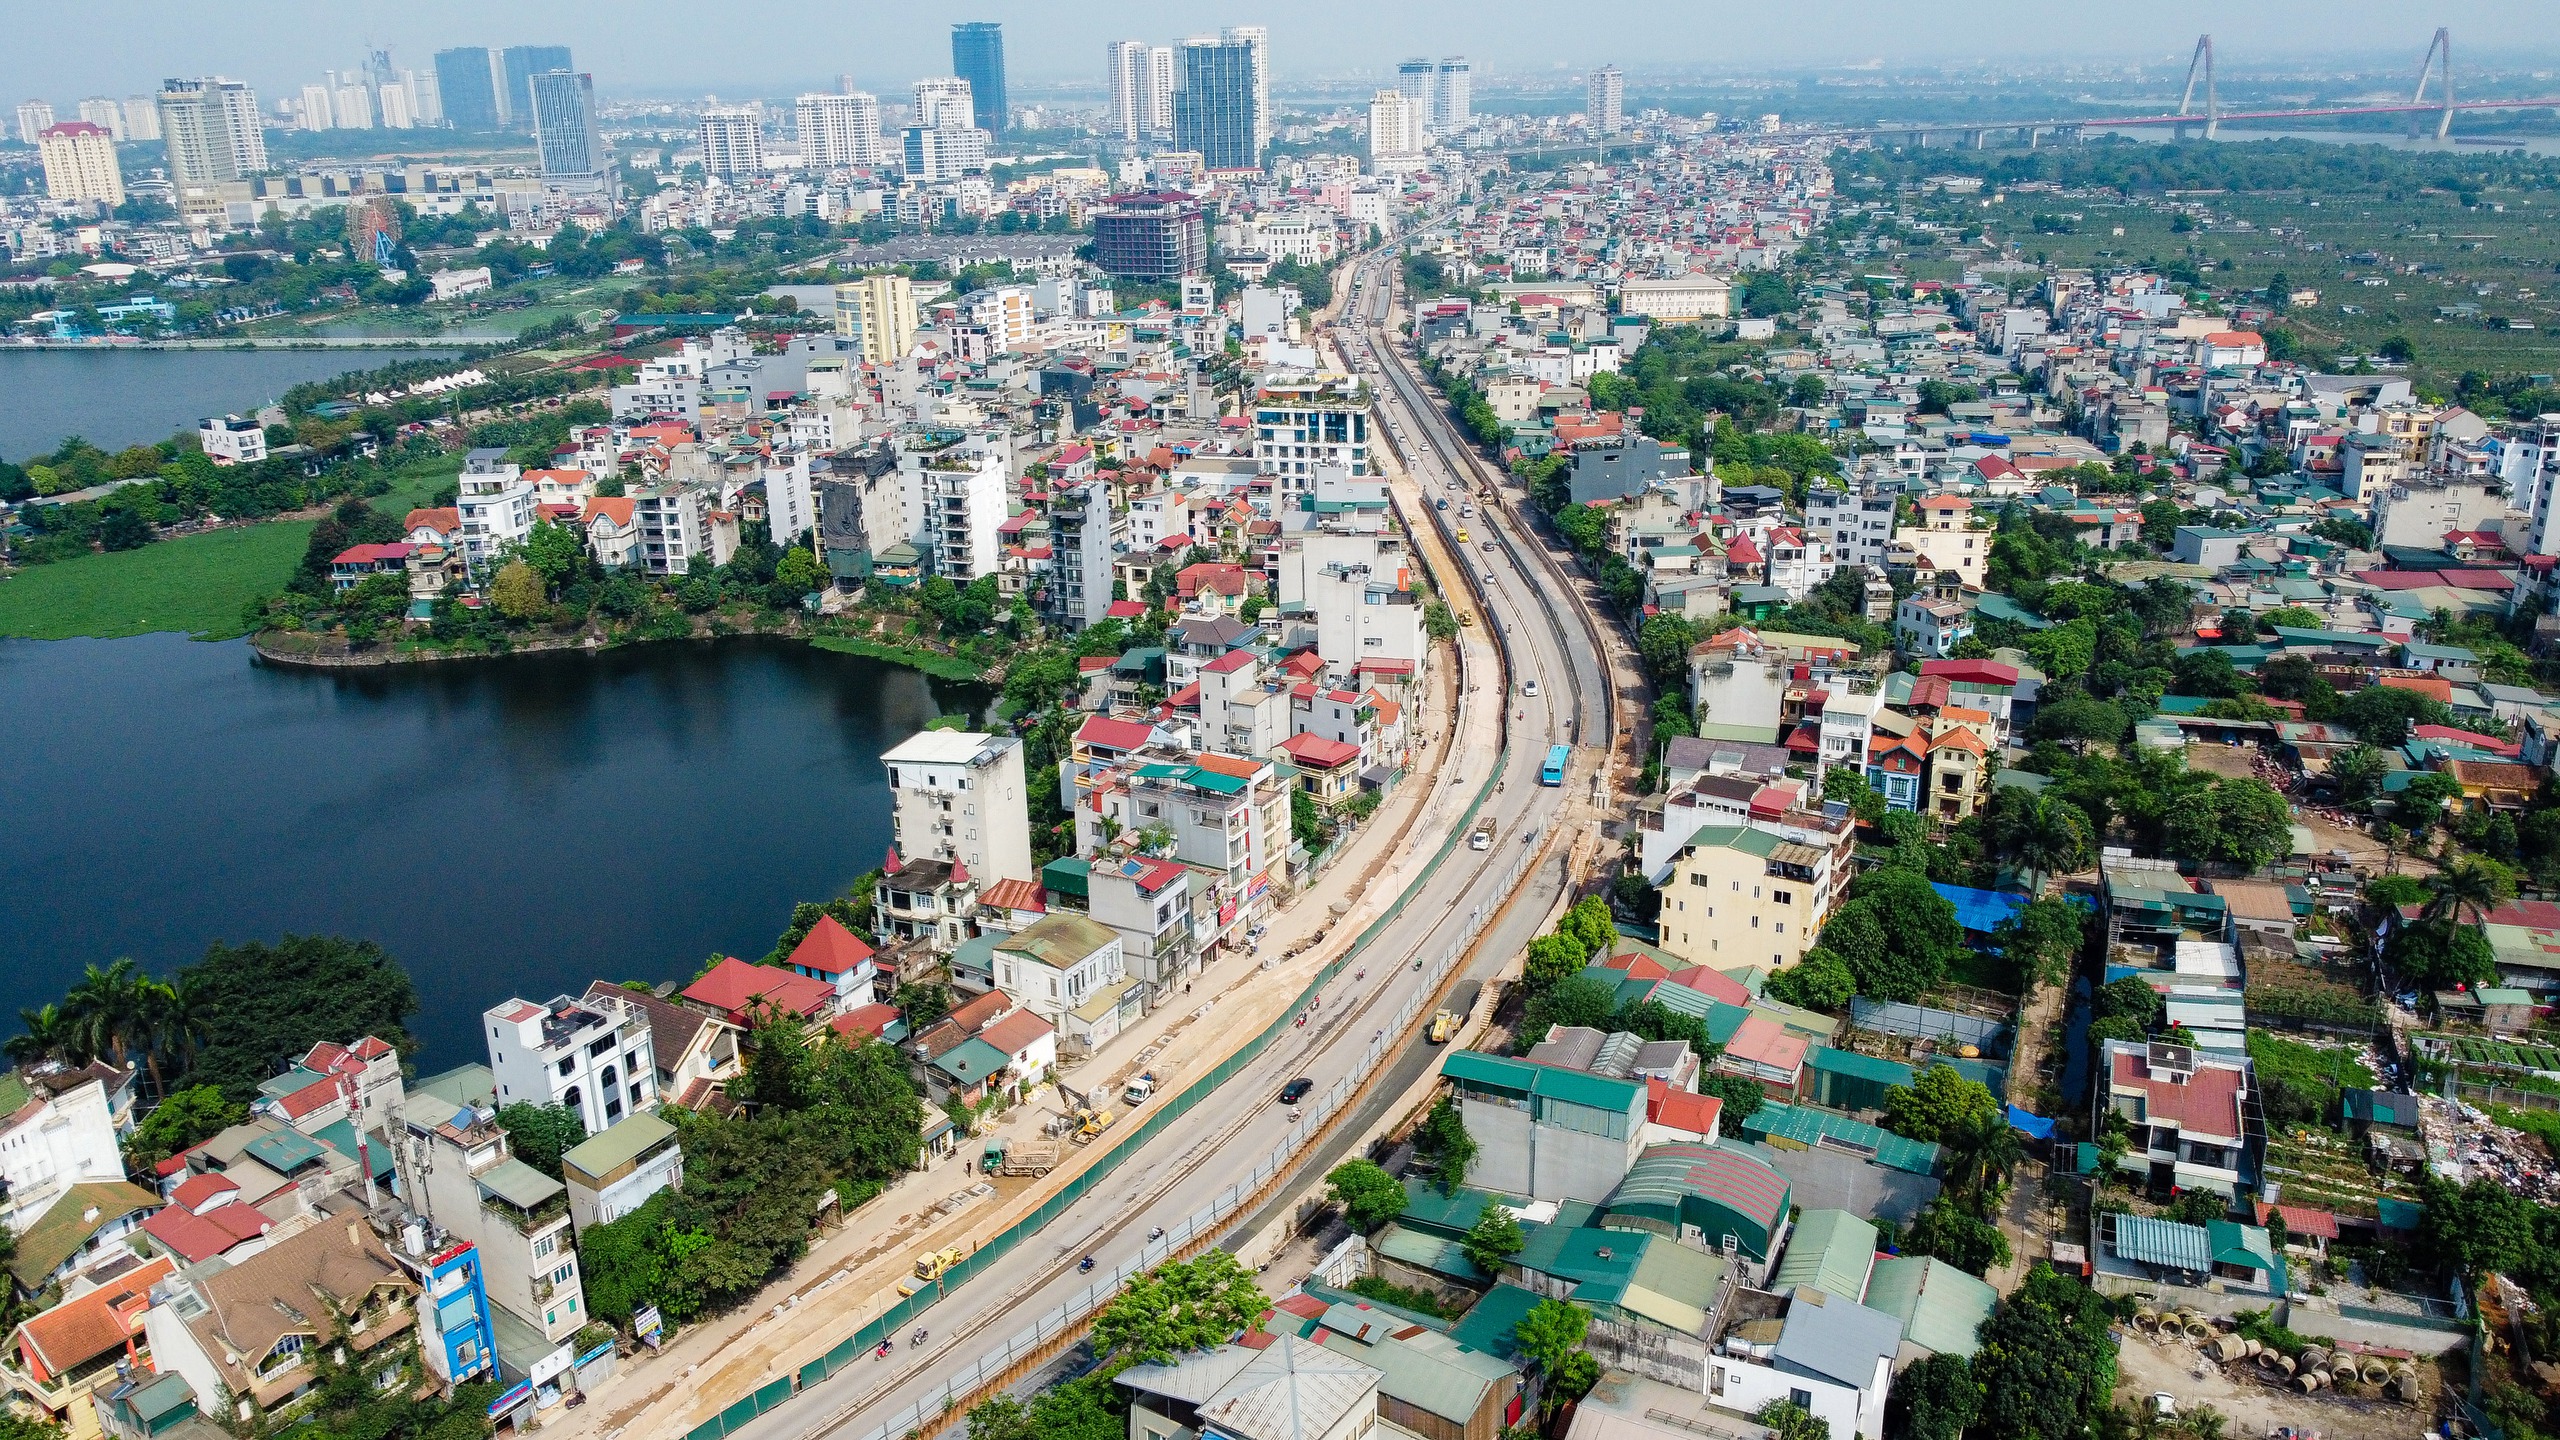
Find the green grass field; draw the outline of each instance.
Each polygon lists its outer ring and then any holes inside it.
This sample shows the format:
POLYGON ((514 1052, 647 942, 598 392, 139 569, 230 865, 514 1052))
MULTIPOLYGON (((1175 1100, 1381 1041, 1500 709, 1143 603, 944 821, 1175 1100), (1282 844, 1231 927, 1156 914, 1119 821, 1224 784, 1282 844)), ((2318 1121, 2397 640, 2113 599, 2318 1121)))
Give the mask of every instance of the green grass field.
POLYGON ((847 636, 824 635, 813 638, 810 643, 816 648, 882 660, 915 669, 939 679, 955 681, 983 681, 985 672, 965 661, 928 651, 895 646, 847 636))
POLYGON ((240 617, 250 599, 279 591, 294 573, 314 527, 310 521, 275 522, 178 538, 127 551, 91 555, 23 570, 0 584, 0 637, 29 639, 118 638, 156 632, 186 632, 200 639, 227 639, 248 633, 240 617))
POLYGON ((460 472, 463 457, 451 455, 405 465, 393 473, 391 489, 382 495, 369 498, 367 504, 377 512, 399 521, 411 509, 428 505, 438 490, 453 483, 460 472))

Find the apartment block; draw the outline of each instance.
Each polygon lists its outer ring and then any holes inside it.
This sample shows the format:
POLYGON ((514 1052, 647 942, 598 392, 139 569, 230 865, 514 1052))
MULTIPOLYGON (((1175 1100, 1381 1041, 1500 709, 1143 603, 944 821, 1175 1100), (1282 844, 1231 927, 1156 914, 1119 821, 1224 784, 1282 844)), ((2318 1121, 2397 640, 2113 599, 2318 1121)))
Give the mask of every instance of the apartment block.
POLYGON ((484 1011, 491 1071, 497 1082, 499 1104, 560 1105, 577 1114, 588 1135, 599 1134, 627 1114, 647 1109, 656 1102, 656 1065, 647 1016, 614 1001, 563 996, 541 1004, 514 998, 484 1011))
POLYGON ((909 738, 882 756, 893 795, 893 841, 904 856, 959 861, 984 886, 1003 879, 1031 879, 1037 874, 1031 855, 1022 741, 1015 737, 930 729, 909 738))

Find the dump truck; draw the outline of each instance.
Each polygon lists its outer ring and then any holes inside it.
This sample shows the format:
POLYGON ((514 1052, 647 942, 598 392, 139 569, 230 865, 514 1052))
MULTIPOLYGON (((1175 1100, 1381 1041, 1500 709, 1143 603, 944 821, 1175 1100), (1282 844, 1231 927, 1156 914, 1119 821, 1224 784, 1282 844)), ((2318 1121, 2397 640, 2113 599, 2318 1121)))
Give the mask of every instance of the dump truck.
POLYGON ((965 1253, 962 1248, 954 1246, 926 1253, 917 1259, 915 1267, 916 1278, 928 1281, 938 1280, 952 1267, 958 1264, 964 1257, 965 1253))
POLYGON ((981 1163, 982 1172, 990 1174, 998 1173, 1005 1163, 1007 1152, 1007 1141, 1000 1137, 986 1141, 981 1163))
POLYGON ((1055 1141, 1015 1141, 1008 1144, 1003 1154, 1001 1174, 1008 1176, 1043 1176, 1054 1168, 1060 1156, 1061 1147, 1055 1141))

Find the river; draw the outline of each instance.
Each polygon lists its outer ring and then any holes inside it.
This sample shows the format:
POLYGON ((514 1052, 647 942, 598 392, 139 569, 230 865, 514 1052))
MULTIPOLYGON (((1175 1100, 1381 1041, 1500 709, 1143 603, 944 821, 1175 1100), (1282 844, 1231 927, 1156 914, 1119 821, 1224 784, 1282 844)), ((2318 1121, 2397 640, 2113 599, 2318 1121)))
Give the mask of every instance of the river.
POLYGON ((246 413, 281 396, 290 386, 409 359, 451 357, 452 349, 152 350, 117 348, 66 350, 0 349, 0 458, 16 462, 54 450, 67 436, 79 435, 108 450, 158 441, 204 417, 231 412, 246 413))
POLYGON ((884 856, 891 803, 878 755, 938 714, 981 711, 992 695, 876 661, 759 637, 333 674, 258 665, 242 643, 203 644, 159 635, 104 641, 0 644, 0 1018, 59 997, 86 964, 128 955, 163 973, 219 941, 331 932, 380 941, 415 978, 425 1069, 483 1060, 478 1015, 510 995, 543 1000, 598 980, 689 978, 712 952, 762 956, 798 900, 827 898, 884 856))

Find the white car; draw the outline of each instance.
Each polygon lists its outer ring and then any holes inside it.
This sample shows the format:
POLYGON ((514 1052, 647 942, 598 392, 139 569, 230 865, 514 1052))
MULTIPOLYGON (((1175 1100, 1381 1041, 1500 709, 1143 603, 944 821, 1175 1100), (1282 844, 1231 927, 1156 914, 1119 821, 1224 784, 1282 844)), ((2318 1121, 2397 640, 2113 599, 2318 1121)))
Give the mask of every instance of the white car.
POLYGON ((1541 694, 1539 680, 1532 678, 1525 681, 1522 692, 1524 696, 1534 698, 1541 694))

